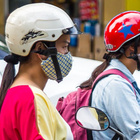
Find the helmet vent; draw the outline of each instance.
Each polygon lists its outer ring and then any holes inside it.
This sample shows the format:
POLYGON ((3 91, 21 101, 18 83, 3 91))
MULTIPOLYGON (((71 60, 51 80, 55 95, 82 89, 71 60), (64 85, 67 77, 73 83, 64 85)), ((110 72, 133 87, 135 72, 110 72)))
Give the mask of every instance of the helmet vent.
POLYGON ((53 39, 55 36, 55 34, 52 34, 53 39))
POLYGON ((23 53, 27 52, 25 51, 27 50, 23 49, 23 53))

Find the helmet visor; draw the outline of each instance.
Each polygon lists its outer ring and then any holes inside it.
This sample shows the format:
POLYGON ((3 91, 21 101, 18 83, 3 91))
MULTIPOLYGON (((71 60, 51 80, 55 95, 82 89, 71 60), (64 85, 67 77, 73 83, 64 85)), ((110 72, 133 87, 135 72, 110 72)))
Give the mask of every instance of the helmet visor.
POLYGON ((74 27, 67 28, 62 30, 63 34, 70 34, 68 35, 76 34, 74 35, 78 34, 82 34, 83 33, 79 30, 78 29, 76 25, 72 26, 74 27))

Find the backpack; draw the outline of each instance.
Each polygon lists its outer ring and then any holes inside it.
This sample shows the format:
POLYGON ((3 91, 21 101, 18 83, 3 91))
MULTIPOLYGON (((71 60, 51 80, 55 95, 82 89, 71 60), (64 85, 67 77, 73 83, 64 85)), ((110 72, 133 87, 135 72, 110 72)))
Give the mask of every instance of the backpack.
POLYGON ((75 120, 75 116, 76 112, 80 107, 85 106, 91 106, 91 98, 92 98, 91 94, 94 89, 96 85, 102 78, 106 77, 111 74, 115 74, 119 75, 123 78, 127 80, 132 86, 133 87, 132 83, 129 80, 120 70, 114 69, 109 69, 111 70, 107 70, 98 75, 96 79, 94 81, 92 87, 92 89, 84 89, 78 88, 77 90, 70 93, 65 98, 63 97, 59 98, 57 103, 56 108, 60 114, 69 125, 71 128, 74 138, 74 140, 93 140, 92 136, 92 132, 91 130, 87 130, 78 126, 75 120))

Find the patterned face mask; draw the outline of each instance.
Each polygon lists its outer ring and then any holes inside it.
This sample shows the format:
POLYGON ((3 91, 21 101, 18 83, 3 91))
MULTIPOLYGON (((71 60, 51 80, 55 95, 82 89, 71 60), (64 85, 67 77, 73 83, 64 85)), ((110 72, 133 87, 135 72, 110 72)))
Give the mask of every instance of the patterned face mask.
MULTIPOLYGON (((61 70, 62 78, 66 77, 70 71, 72 66, 72 57, 69 51, 67 54, 62 54, 58 52, 57 53, 57 57, 59 65, 61 70)), ((55 69, 53 62, 51 58, 51 56, 49 56, 45 61, 44 59, 41 63, 41 66, 46 75, 50 78, 49 79, 53 80, 57 80, 57 77, 55 69)))

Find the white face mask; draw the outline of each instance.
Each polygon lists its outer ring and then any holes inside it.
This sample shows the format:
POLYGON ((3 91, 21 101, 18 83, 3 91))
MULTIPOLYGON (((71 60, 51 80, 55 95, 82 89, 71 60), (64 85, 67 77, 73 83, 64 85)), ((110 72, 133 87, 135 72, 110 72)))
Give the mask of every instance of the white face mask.
MULTIPOLYGON (((57 57, 61 72, 62 76, 62 78, 66 77, 70 71, 72 67, 72 57, 69 51, 67 54, 62 54, 58 52, 57 53, 57 57)), ((49 79, 56 80, 57 80, 57 77, 55 69, 53 62, 51 58, 51 56, 49 56, 46 60, 42 60, 41 65, 42 68, 45 73, 49 78, 49 79)))

